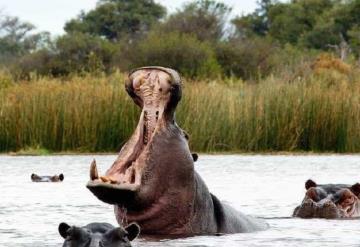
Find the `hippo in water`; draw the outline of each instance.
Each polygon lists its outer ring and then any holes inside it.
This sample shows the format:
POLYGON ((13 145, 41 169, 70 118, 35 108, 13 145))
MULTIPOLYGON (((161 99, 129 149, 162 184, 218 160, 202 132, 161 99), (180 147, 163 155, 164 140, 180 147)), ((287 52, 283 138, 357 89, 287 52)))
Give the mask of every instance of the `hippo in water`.
POLYGON ((96 197, 106 203, 113 204, 117 220, 121 225, 124 220, 135 221, 139 224, 144 235, 164 235, 168 237, 249 232, 266 229, 268 225, 262 220, 244 215, 231 207, 221 202, 217 197, 210 193, 206 185, 194 168, 194 162, 198 157, 190 152, 185 132, 175 123, 175 109, 181 98, 181 81, 177 72, 168 68, 158 67, 144 67, 133 71, 129 75, 129 79, 126 83, 126 90, 133 100, 142 110, 137 127, 130 139, 122 148, 118 157, 103 177, 99 175, 95 160, 90 166, 90 180, 86 186, 96 197))
POLYGON ((62 182, 64 179, 64 175, 62 174, 51 176, 40 176, 36 174, 32 174, 31 177, 32 182, 62 182))
POLYGON ((116 228, 110 224, 106 223, 92 223, 82 227, 70 226, 65 223, 60 223, 58 229, 59 233, 65 240, 63 247, 131 247, 130 241, 136 238, 139 234, 140 230, 139 226, 135 223, 129 224, 126 228, 120 227, 116 228))
POLYGON ((343 218, 360 217, 360 202, 359 198, 360 194, 360 184, 358 183, 353 185, 339 184, 326 184, 318 185, 312 180, 308 180, 305 184, 306 193, 302 202, 299 206, 295 208, 293 215, 294 217, 307 218, 323 218, 330 219, 343 218))

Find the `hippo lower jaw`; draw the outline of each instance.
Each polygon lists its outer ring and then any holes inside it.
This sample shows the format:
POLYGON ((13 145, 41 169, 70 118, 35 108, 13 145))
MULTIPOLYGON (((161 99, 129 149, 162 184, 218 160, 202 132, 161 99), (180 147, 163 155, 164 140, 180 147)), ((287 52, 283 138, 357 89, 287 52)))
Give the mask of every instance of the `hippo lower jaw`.
POLYGON ((99 176, 98 170, 96 165, 96 161, 94 160, 91 165, 90 170, 90 180, 87 185, 87 188, 100 200, 110 204, 118 204, 117 198, 122 198, 125 200, 129 200, 133 199, 136 192, 140 190, 140 185, 138 184, 131 183, 133 179, 127 182, 120 183, 114 179, 110 177, 103 176, 99 176))

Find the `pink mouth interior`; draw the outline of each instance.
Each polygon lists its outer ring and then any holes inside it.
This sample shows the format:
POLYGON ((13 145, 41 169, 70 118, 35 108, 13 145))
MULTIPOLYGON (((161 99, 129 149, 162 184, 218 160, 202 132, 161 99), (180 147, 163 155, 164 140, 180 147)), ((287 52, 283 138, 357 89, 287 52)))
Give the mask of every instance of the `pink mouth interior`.
POLYGON ((96 162, 93 162, 90 169, 90 174, 91 182, 96 183, 103 183, 115 186, 140 187, 142 173, 145 161, 141 154, 144 152, 151 141, 156 130, 163 120, 164 111, 170 98, 171 80, 170 76, 166 73, 162 71, 154 69, 145 69, 134 72, 130 77, 133 89, 137 97, 141 99, 143 108, 141 114, 138 125, 132 138, 123 148, 118 158, 110 169, 107 171, 105 176, 100 176, 96 166, 96 162))

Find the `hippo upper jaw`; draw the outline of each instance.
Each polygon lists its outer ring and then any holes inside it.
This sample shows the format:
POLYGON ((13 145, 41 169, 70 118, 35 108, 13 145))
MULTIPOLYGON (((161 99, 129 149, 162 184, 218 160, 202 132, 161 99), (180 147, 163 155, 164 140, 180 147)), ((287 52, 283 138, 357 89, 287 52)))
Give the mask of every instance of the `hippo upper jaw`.
MULTIPOLYGON (((143 108, 140 117, 136 130, 130 139, 122 148, 117 159, 104 176, 100 176, 96 166, 96 161, 93 162, 90 169, 90 180, 86 187, 97 197, 104 202, 107 203, 125 206, 130 203, 132 208, 138 206, 149 203, 145 201, 152 197, 148 195, 154 193, 159 194, 159 192, 154 192, 156 183, 148 181, 156 179, 152 174, 155 170, 161 168, 155 168, 161 159, 154 154, 154 147, 158 147, 160 142, 162 143, 175 135, 170 134, 180 132, 174 121, 174 112, 177 104, 181 97, 181 92, 180 79, 175 71, 160 67, 145 67, 136 70, 129 74, 129 82, 126 82, 126 89, 128 93, 133 99, 136 104, 143 108), (155 138, 157 143, 153 145, 155 138)), ((186 142, 185 138, 178 143, 186 142)), ((164 150, 168 149, 166 145, 164 150)))

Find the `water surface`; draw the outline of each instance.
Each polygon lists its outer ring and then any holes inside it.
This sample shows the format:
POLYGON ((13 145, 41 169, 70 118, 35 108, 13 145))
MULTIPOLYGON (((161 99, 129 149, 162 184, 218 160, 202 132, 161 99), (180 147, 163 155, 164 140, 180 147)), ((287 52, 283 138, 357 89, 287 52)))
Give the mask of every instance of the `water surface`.
MULTIPOLYGON (((197 237, 157 242, 151 242, 139 239, 133 243, 134 247, 170 247, 267 246, 360 246, 360 220, 306 220, 291 218, 292 211, 304 196, 304 183, 309 177, 320 183, 354 183, 360 180, 360 155, 336 156, 279 156, 201 155, 196 165, 196 169, 204 179, 211 191, 221 199, 244 213, 268 219, 270 230, 247 234, 239 234, 216 237, 197 237)), ((60 222, 66 222, 72 225, 84 225, 91 222, 107 222, 116 225, 112 207, 97 200, 85 187, 89 174, 89 166, 94 157, 102 173, 111 165, 116 156, 57 156, 35 157, 0 156, 0 246, 61 246, 62 240, 57 231, 57 227, 60 222), (63 183, 31 183, 30 174, 50 175, 64 173, 65 179, 63 183)))

